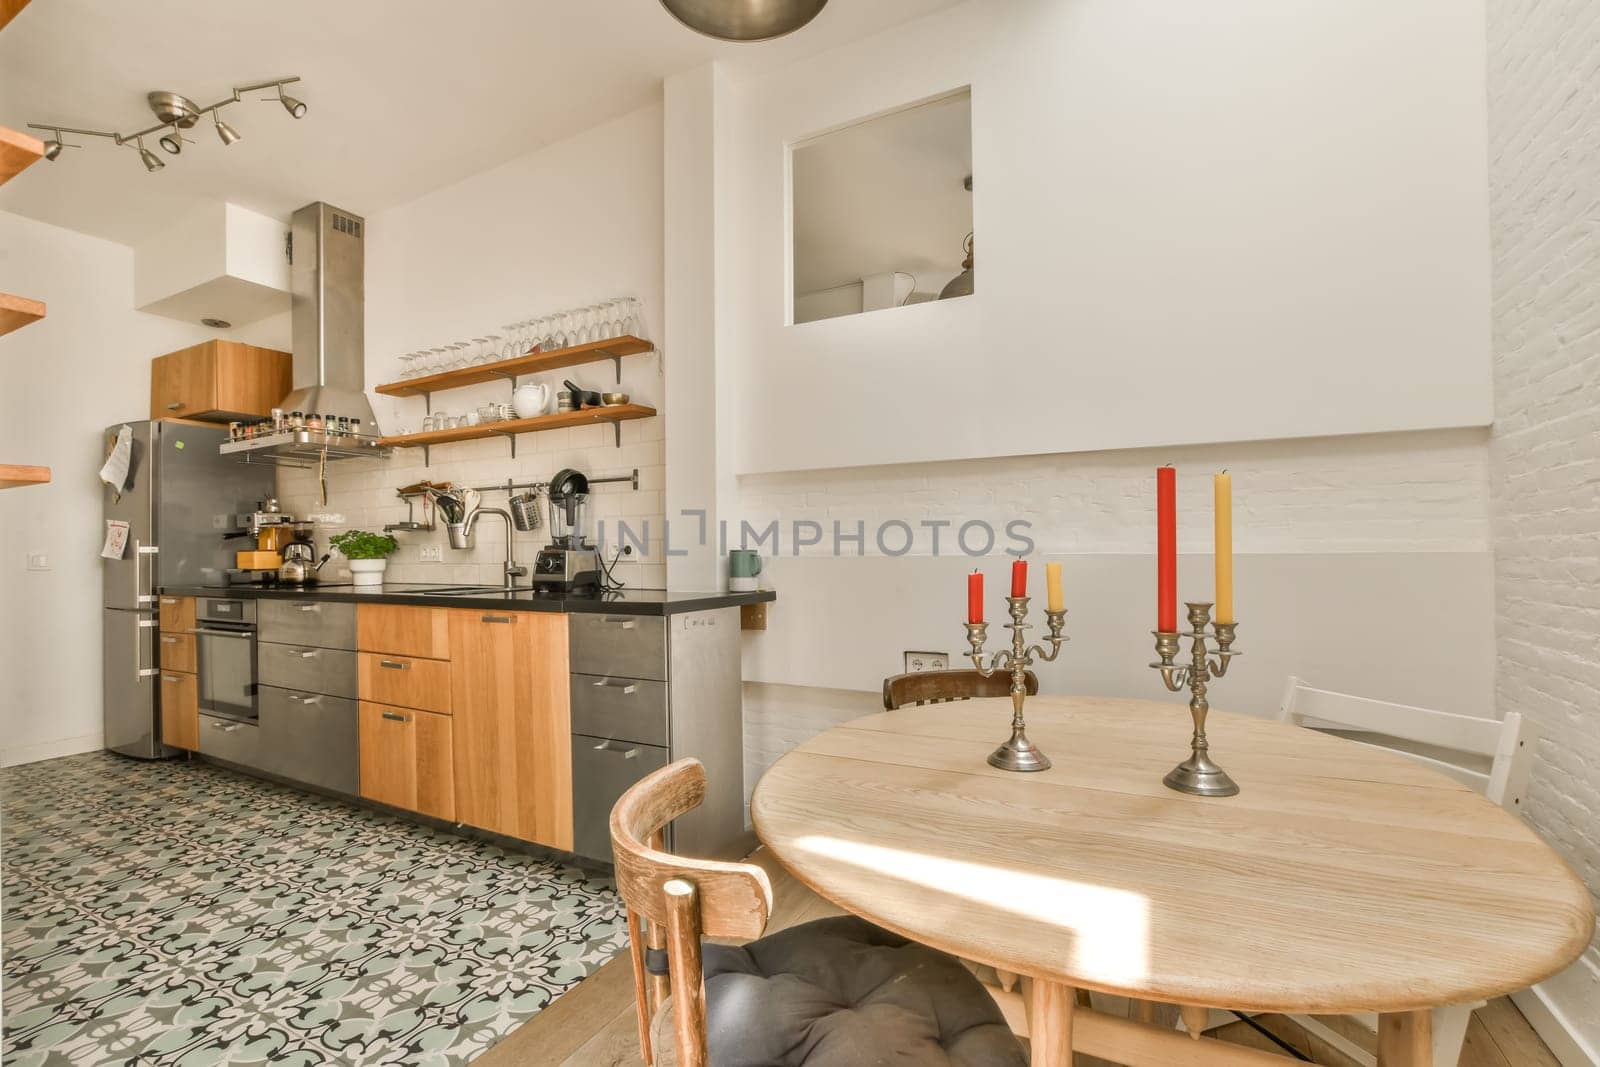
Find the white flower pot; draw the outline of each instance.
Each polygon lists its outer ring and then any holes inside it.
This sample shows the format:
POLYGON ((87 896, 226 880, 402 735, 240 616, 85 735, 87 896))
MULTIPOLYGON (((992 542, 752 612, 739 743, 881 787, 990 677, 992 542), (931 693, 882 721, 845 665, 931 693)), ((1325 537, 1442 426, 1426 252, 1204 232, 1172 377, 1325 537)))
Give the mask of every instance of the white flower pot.
POLYGON ((357 586, 373 586, 382 585, 387 564, 387 559, 357 559, 348 561, 353 584, 357 586))

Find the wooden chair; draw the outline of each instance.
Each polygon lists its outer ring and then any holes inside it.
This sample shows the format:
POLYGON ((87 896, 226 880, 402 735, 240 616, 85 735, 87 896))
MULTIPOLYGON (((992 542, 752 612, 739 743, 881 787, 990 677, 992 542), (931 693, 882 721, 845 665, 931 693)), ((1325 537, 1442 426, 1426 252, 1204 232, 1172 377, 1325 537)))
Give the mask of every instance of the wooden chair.
MULTIPOLYGON (((1356 742, 1395 751, 1457 779, 1506 809, 1516 812, 1523 801, 1537 735, 1518 713, 1510 712, 1501 720, 1485 719, 1376 700, 1313 688, 1291 675, 1280 707, 1280 721, 1342 736, 1356 742)), ((1467 1004, 1437 1009, 1433 1012, 1434 1067, 1457 1067, 1471 1013, 1478 1005, 1467 1004)), ((1322 1022, 1310 1016, 1291 1016, 1300 1026, 1358 1062, 1374 1065, 1374 1057, 1322 1022)), ((1376 1016, 1356 1016, 1367 1029, 1376 1032, 1376 1016)))
MULTIPOLYGON (((846 948, 824 970, 832 974, 861 969, 874 996, 883 998, 851 1019, 855 1034, 892 1049, 951 1032, 964 1049, 979 1048, 977 1062, 1025 1067, 1026 1058, 984 988, 952 958, 909 943, 850 916, 818 920, 735 949, 717 945, 702 947, 702 937, 748 941, 762 936, 774 905, 767 873, 755 865, 678 857, 663 851, 663 830, 674 819, 699 806, 706 794, 706 774, 699 760, 682 759, 649 775, 630 788, 613 807, 610 824, 618 890, 627 908, 640 1050, 645 1065, 658 1062, 653 1030, 664 1030, 669 1016, 660 1011, 670 995, 671 1045, 678 1067, 705 1067, 709 1060, 708 1016, 717 1021, 718 1002, 707 994, 706 955, 748 952, 747 962, 778 957, 798 944, 815 957, 844 942, 846 948), (896 1029, 888 1016, 897 1012, 908 1021, 896 1029), (871 956, 888 944, 889 955, 871 956)), ((795 1017, 782 1007, 782 993, 814 977, 801 962, 777 967, 772 995, 755 995, 750 982, 767 981, 747 968, 737 972, 720 1023, 724 1041, 758 1043, 780 1027, 795 1027, 795 1017), (758 1002, 767 1006, 769 1015, 748 1019, 732 1014, 758 1002), (738 1021, 738 1031, 729 1033, 728 1019, 738 1021)), ((822 1004, 827 1012, 854 1010, 847 994, 815 985, 800 991, 802 1005, 822 1004)), ((811 1059, 839 1063, 838 1054, 822 1051, 811 1059)))
MULTIPOLYGON (((977 698, 1006 697, 1010 692, 1010 674, 998 672, 986 678, 976 670, 947 670, 904 674, 886 678, 883 684, 883 702, 886 710, 896 710, 908 706, 977 698)), ((1025 684, 1029 696, 1038 694, 1038 679, 1031 671, 1026 674, 1025 684)))

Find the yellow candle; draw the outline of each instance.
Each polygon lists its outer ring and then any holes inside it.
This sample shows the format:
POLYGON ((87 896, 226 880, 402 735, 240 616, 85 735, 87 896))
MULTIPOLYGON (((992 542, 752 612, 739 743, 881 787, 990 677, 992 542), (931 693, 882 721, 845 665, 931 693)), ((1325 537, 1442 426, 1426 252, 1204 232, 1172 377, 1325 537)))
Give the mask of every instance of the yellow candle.
POLYGON ((1049 562, 1046 567, 1047 581, 1047 601, 1048 611, 1057 612, 1064 610, 1064 601, 1062 577, 1062 565, 1058 562, 1049 562))
POLYGON ((1214 476, 1215 512, 1214 548, 1215 552, 1215 620, 1220 623, 1230 624, 1234 622, 1232 525, 1232 487, 1231 474, 1225 471, 1214 476))

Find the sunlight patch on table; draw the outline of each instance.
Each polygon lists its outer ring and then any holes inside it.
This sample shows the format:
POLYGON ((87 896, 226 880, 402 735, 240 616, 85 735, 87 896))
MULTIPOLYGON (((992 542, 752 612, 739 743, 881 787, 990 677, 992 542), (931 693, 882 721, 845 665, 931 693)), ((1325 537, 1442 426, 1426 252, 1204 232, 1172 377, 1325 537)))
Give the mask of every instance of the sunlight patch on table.
POLYGON ((908 883, 932 887, 939 893, 964 898, 1074 932, 1073 956, 1067 969, 1079 978, 1115 984, 1128 983, 1147 977, 1149 962, 1149 910, 1147 898, 1137 893, 1000 867, 817 835, 807 835, 796 840, 795 847, 819 857, 882 873, 908 883))

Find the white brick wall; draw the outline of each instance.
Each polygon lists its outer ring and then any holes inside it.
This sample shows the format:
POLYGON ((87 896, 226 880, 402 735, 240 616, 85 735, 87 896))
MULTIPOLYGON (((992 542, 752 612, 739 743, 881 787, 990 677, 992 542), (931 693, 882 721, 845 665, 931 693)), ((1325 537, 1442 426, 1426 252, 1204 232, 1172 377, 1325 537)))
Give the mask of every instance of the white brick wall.
POLYGON ((1600 895, 1600 5, 1550 0, 1490 0, 1488 14, 1491 221, 1495 296, 1493 314, 1496 426, 1491 442, 1491 512, 1497 579, 1497 704, 1528 716, 1544 733, 1529 791, 1527 815, 1600 895))
MULTIPOLYGON (((871 533, 885 520, 907 521, 920 536, 912 554, 929 554, 931 533, 918 525, 923 521, 984 519, 1000 530, 1013 518, 1030 520, 1039 551, 1055 553, 1154 552, 1154 467, 1169 462, 1179 466, 1180 549, 1185 552, 1211 551, 1212 472, 1228 467, 1235 471, 1235 550, 1244 553, 1487 551, 1488 531, 1485 434, 1475 429, 1007 458, 754 476, 740 479, 742 516, 757 528, 779 519, 789 555, 788 531, 795 520, 818 521, 828 533, 827 542, 806 554, 831 553, 833 521, 852 531, 858 519, 868 523, 867 555, 879 554, 871 533)), ((941 554, 948 554, 954 533, 946 528, 941 537, 941 554)))

